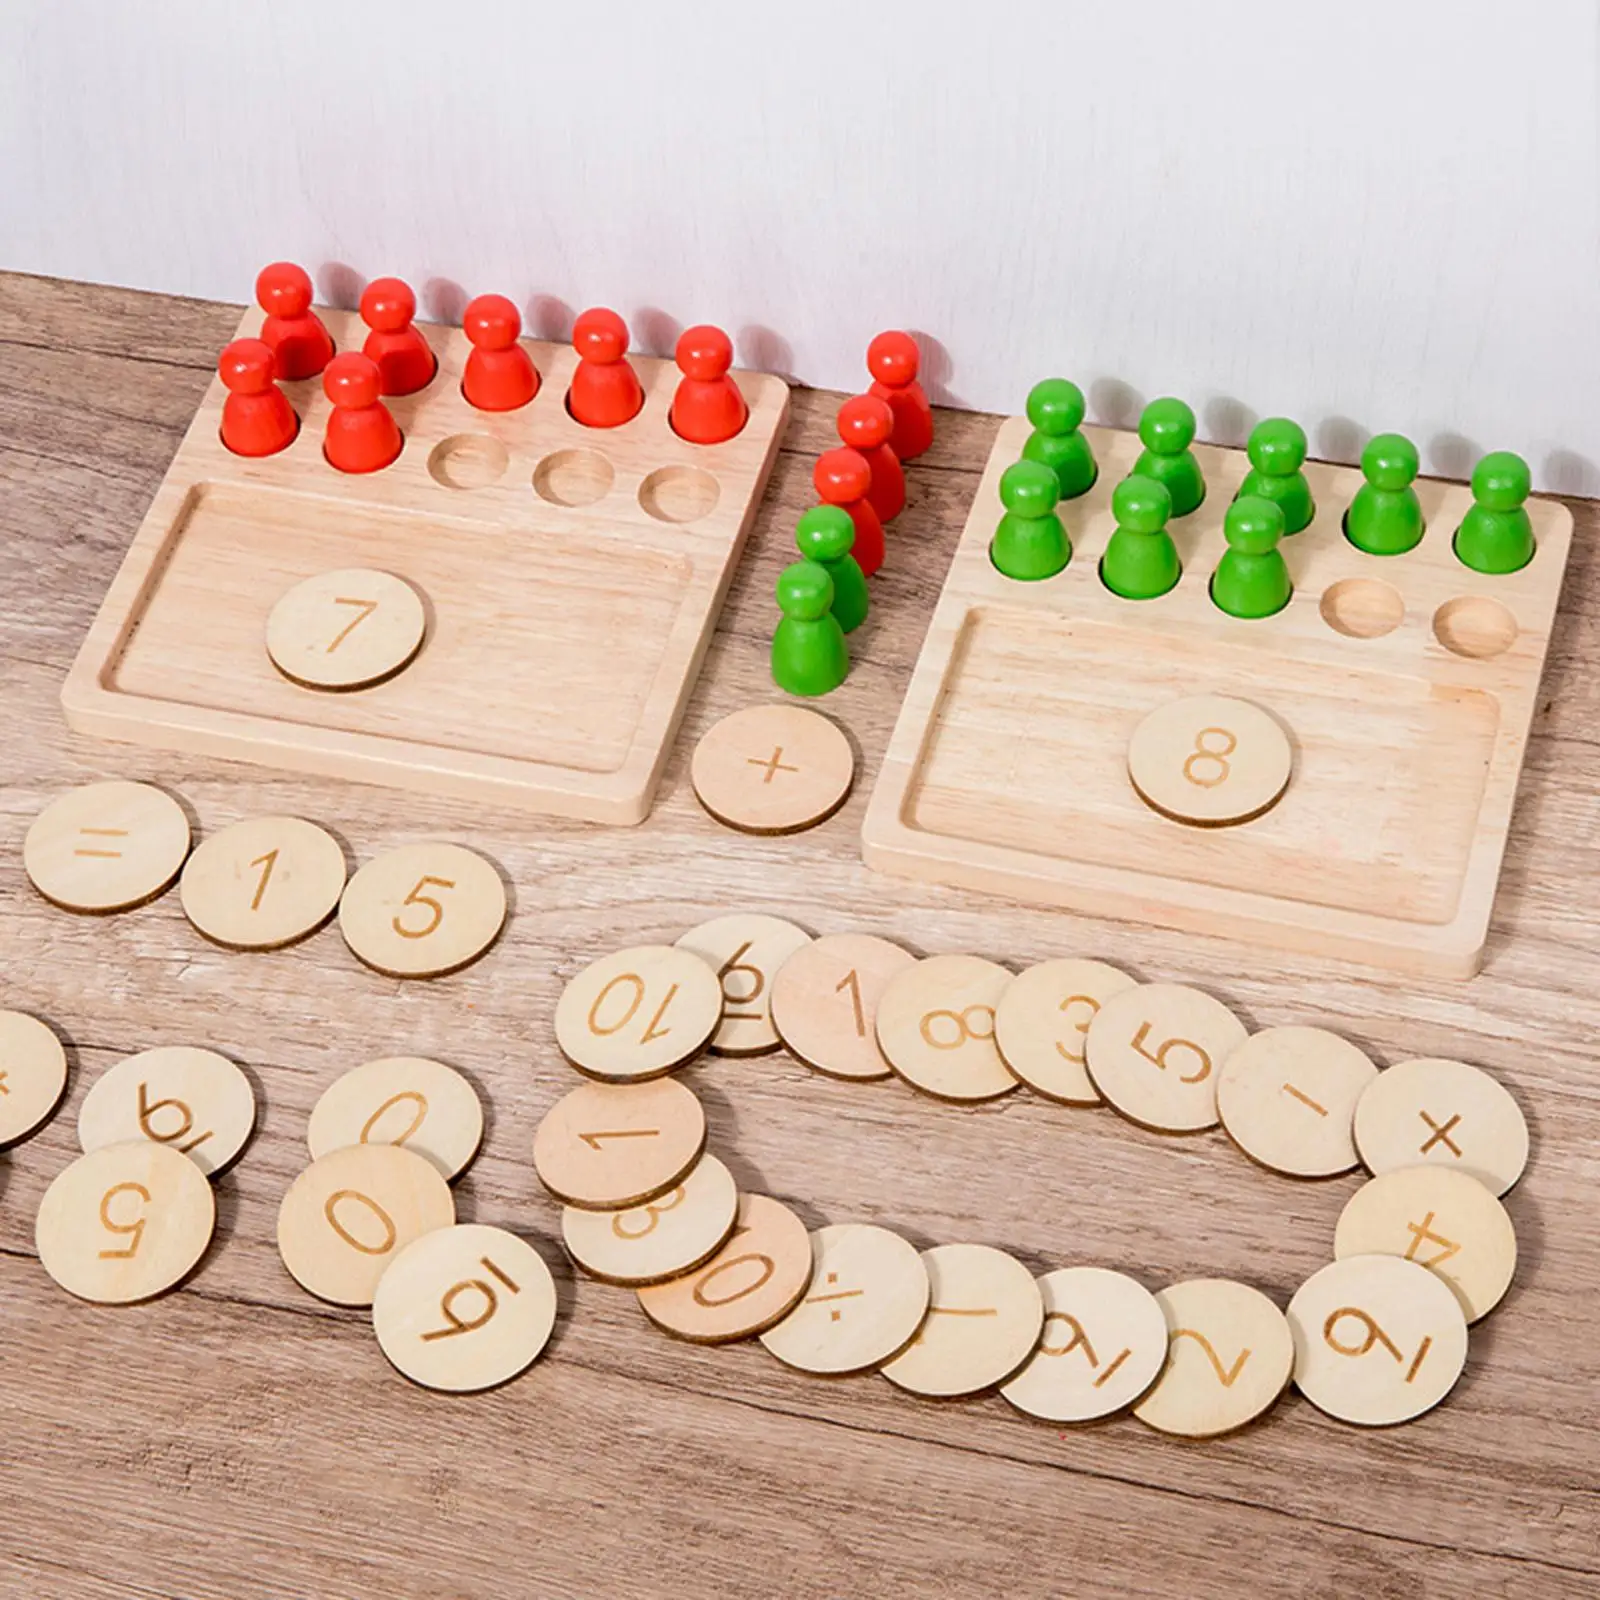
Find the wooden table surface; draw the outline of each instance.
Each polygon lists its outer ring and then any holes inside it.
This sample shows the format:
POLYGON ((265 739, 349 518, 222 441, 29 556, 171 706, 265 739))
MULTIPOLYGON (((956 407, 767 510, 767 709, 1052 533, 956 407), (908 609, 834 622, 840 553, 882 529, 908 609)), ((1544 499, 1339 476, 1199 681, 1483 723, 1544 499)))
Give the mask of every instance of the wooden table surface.
MULTIPOLYGON (((870 875, 858 859, 859 820, 996 421, 942 413, 935 448, 917 464, 849 683, 826 704, 858 743, 861 781, 842 813, 809 835, 764 841, 725 832, 698 809, 687 782, 687 751, 716 717, 775 695, 766 670, 772 589, 839 396, 797 391, 788 437, 651 819, 636 830, 569 824, 71 736, 57 704, 61 678, 199 400, 237 309, 12 276, 0 279, 0 682, 0 1005, 41 1014, 70 1042, 70 1094, 50 1126, 0 1161, 3 1590, 42 1596, 777 1596, 1558 1596, 1600 1593, 1600 1337, 1588 1296, 1600 1290, 1594 1044, 1599 1034, 1600 737, 1600 512, 1585 503, 1508 851, 1485 972, 1469 984, 1390 981, 1361 969, 1088 919, 870 875), (1473 1336, 1466 1376, 1440 1410, 1392 1432, 1347 1429, 1291 1394, 1257 1427, 1221 1442, 1183 1445, 1128 1419, 1069 1433, 1018 1416, 1002 1400, 918 1403, 875 1375, 823 1382, 785 1370, 754 1343, 709 1350, 674 1342, 648 1324, 630 1292, 575 1278, 559 1257, 556 1210, 530 1164, 535 1125, 575 1077, 553 1048, 552 1011, 562 982, 592 957, 740 907, 777 912, 820 932, 872 930, 924 952, 971 951, 1017 966, 1073 952, 1212 989, 1254 1026, 1306 1021, 1346 1032, 1385 1062, 1438 1053, 1480 1062, 1513 1088, 1534 1130, 1530 1172, 1508 1198, 1522 1257, 1513 1291, 1473 1336), (393 1052, 439 1056, 470 1075, 489 1107, 485 1150, 456 1190, 460 1216, 525 1231, 557 1271, 561 1308, 553 1347, 523 1379, 484 1397, 451 1399, 412 1388, 380 1356, 366 1315, 315 1303, 282 1269, 273 1233, 279 1197, 306 1161, 306 1116, 323 1087, 352 1064, 393 1052), (334 828, 357 859, 422 836, 455 837, 489 854, 515 888, 507 935, 481 964, 433 984, 389 981, 358 965, 332 928, 281 954, 226 954, 198 938, 172 895, 120 918, 82 920, 47 906, 25 883, 19 846, 31 817, 64 787, 109 775, 157 781, 184 798, 206 833, 251 813, 294 811, 334 828), (182 1291, 142 1308, 94 1308, 53 1287, 33 1254, 33 1221, 44 1187, 75 1153, 76 1112, 88 1085, 125 1053, 177 1041, 212 1046, 247 1065, 262 1103, 256 1139, 219 1187, 217 1241, 182 1291)), ((1151 1286, 1195 1275, 1235 1275, 1283 1302, 1330 1255, 1334 1221, 1358 1178, 1302 1185, 1254 1168, 1219 1133, 1176 1142, 1022 1093, 974 1111, 919 1098, 904 1085, 835 1083, 778 1056, 687 1070, 739 1185, 781 1196, 809 1221, 877 1220, 923 1244, 970 1239, 1007 1247, 1035 1270, 1078 1263, 1123 1267, 1151 1286)))

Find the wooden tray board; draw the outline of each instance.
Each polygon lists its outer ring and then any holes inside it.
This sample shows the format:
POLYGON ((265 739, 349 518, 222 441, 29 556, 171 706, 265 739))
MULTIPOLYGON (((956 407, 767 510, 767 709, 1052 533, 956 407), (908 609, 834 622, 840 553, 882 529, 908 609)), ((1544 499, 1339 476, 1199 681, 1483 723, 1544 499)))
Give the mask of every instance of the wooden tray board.
MULTIPOLYGON (((388 402, 407 440, 399 461, 375 475, 342 475, 320 453, 328 405, 317 379, 283 385, 302 421, 298 438, 281 454, 252 461, 227 451, 218 435, 225 390, 214 378, 66 679, 61 698, 72 728, 107 737, 612 823, 644 819, 777 450, 788 407, 788 386, 772 374, 735 373, 751 412, 737 438, 709 448, 682 441, 667 420, 678 371, 672 362, 631 356, 646 393, 641 414, 617 430, 586 429, 568 416, 564 401, 576 357, 569 346, 524 340, 542 378, 530 406, 497 415, 472 409, 458 387, 469 347, 460 328, 427 326, 440 371, 424 391, 388 402), (267 614, 286 589, 322 570, 372 566, 404 576, 425 596, 429 636, 415 661, 387 683, 334 694, 298 686, 275 670, 264 645, 267 614)), ((354 312, 321 311, 340 349, 359 348, 366 330, 354 312)), ((255 334, 263 314, 250 308, 237 332, 255 334)))
POLYGON ((1253 622, 1229 617, 1211 605, 1207 585, 1224 548, 1221 519, 1249 465, 1242 450, 1195 446, 1209 487, 1204 504, 1172 527, 1185 570, 1176 589, 1155 601, 1126 602, 1100 584, 1097 567, 1113 528, 1109 495, 1140 453, 1136 434, 1088 427, 1101 472, 1091 492, 1061 507, 1074 552, 1065 572, 1036 584, 1009 580, 993 567, 987 549, 1002 510, 997 483, 1031 431, 1021 416, 1001 426, 936 610, 862 827, 865 861, 885 871, 1098 914, 1350 958, 1401 971, 1468 977, 1479 967, 1512 807, 1571 538, 1572 514, 1556 502, 1529 500, 1538 552, 1522 572, 1498 577, 1474 573, 1454 558, 1450 540, 1472 498, 1465 485, 1418 480, 1428 530, 1418 548, 1397 558, 1365 555, 1342 537, 1342 514, 1362 481, 1356 468, 1307 463, 1318 516, 1283 544, 1296 592, 1278 616, 1253 622), (1256 820, 1228 828, 1196 828, 1155 813, 1132 788, 1125 761, 1130 735, 1149 711, 1174 698, 1208 692, 1230 694, 1268 708, 1291 731, 1295 770, 1283 799, 1256 820), (1386 585, 1403 600, 1403 620, 1382 637, 1349 637, 1327 619, 1356 617, 1372 583, 1386 585), (1515 641, 1495 656, 1469 657, 1446 647, 1435 628, 1442 611, 1446 633, 1480 639, 1515 620, 1515 641))

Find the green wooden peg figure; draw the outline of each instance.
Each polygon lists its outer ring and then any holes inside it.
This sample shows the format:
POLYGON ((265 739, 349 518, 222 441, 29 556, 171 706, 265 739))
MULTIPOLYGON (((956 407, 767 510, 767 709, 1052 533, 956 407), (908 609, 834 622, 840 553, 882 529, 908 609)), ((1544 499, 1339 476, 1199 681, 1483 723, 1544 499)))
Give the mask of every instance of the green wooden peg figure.
POLYGON ((1473 471, 1471 483, 1474 505, 1468 510, 1454 537, 1454 553, 1467 566, 1482 573, 1503 574, 1519 570, 1533 558, 1535 542, 1531 521, 1523 503, 1531 490, 1531 472, 1525 459, 1511 451, 1496 451, 1482 457, 1473 471))
POLYGON ((845 634, 851 633, 865 621, 869 608, 868 582, 852 553, 855 535, 853 519, 842 506, 818 505, 804 512, 796 525, 796 544, 801 556, 821 566, 833 582, 832 614, 845 634))
POLYGON ((1071 545, 1055 508, 1059 497, 1058 478, 1048 465, 1032 460, 1021 460, 1008 467, 1000 478, 999 493, 1005 509, 989 547, 993 565, 1007 577, 1030 582, 1048 578, 1063 570, 1070 560, 1071 545))
POLYGON ((1137 431, 1144 447, 1132 470, 1133 474, 1152 479, 1166 487, 1171 500, 1171 517, 1181 517, 1195 510, 1204 500, 1206 487, 1198 461, 1190 448, 1195 436, 1197 423, 1193 410, 1179 398, 1163 397, 1152 401, 1144 407, 1137 431))
POLYGON ((1259 496, 1241 496, 1232 503, 1225 514, 1223 531, 1228 546, 1211 579, 1210 594, 1217 607, 1232 616, 1249 619, 1268 617, 1283 609, 1292 595, 1292 584, 1286 562, 1278 545, 1284 535, 1284 516, 1279 506, 1259 496))
POLYGON ((1166 488, 1155 480, 1134 473, 1118 484, 1112 495, 1112 508, 1117 524, 1101 560, 1100 575, 1107 588, 1125 598, 1139 600, 1155 598, 1173 589, 1181 575, 1181 565, 1173 540, 1165 528, 1171 512, 1171 498, 1166 488))
POLYGON ((779 687, 794 695, 815 696, 825 695, 844 682, 850 664, 843 629, 830 610, 834 599, 833 581, 825 569, 813 561, 800 561, 786 567, 777 580, 776 595, 782 616, 774 633, 771 652, 771 674, 779 687))
POLYGON ((1085 398, 1077 385, 1065 379, 1053 378, 1039 381, 1027 396, 1026 413, 1034 428, 1022 450, 1023 459, 1040 463, 1054 470, 1059 484, 1059 499, 1068 500, 1084 494, 1095 482, 1099 471, 1089 442, 1080 430, 1086 411, 1085 398))
POLYGON ((1315 507, 1309 485, 1302 470, 1308 447, 1305 433, 1298 424, 1287 418, 1267 418, 1258 423, 1251 433, 1247 445, 1247 453, 1252 468, 1239 487, 1236 496, 1257 495, 1275 502, 1284 513, 1285 535, 1292 535, 1304 529, 1314 519, 1315 507))
POLYGON ((1361 454, 1361 467, 1365 480, 1346 510, 1343 529, 1350 542, 1363 551, 1379 555, 1397 555, 1413 549, 1424 536, 1424 517, 1413 483, 1421 466, 1417 449, 1409 439, 1397 433, 1375 434, 1361 454))

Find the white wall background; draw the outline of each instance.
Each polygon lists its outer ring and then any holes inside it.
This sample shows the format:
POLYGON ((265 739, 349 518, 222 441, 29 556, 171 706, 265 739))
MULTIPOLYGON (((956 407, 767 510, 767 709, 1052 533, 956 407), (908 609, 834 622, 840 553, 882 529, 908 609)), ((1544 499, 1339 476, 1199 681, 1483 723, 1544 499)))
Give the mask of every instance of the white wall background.
POLYGON ((432 315, 453 317, 468 294, 494 288, 519 299, 532 331, 559 337, 584 304, 611 303, 631 320, 638 346, 665 352, 682 323, 714 319, 734 332, 742 360, 824 385, 859 387, 865 341, 884 325, 917 332, 936 399, 1012 411, 1039 375, 1077 377, 1101 420, 1129 421, 1141 400, 1169 391, 1191 399, 1207 437, 1237 440, 1257 416, 1284 411, 1304 421, 1318 454, 1352 458, 1369 432, 1396 427, 1417 438, 1428 470, 1460 475, 1483 448, 1521 449, 1544 488, 1600 495, 1600 25, 1591 0, 1347 0, 1312 8, 1278 0, 922 0, 918 5, 855 0, 574 0, 570 3, 251 0, 0 0, 0 266, 242 301, 263 261, 286 255, 310 266, 325 297, 349 303, 366 277, 395 271, 417 284, 432 315))

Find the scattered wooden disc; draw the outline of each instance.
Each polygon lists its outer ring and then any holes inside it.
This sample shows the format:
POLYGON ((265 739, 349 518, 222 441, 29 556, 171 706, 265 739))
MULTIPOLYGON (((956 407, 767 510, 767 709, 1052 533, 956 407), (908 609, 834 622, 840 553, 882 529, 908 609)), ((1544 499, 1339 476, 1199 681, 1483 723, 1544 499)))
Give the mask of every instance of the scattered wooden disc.
POLYGON ((930 1284, 930 1299, 924 1321, 905 1349, 882 1366, 883 1375, 902 1389, 920 1395, 943 1398, 973 1395, 991 1389, 1017 1372, 1039 1344, 1044 1313, 1041 1292, 1032 1273, 1008 1253, 985 1245, 961 1243, 937 1246, 921 1253, 930 1284))
POLYGON ((353 953, 365 964, 390 977, 429 977, 454 972, 482 956, 498 937, 506 917, 506 893, 498 872, 483 856, 456 844, 433 841, 401 847, 369 861, 358 870, 345 889, 339 908, 340 930, 353 953))
POLYGON ((29 827, 23 846, 24 867, 37 892, 64 909, 89 913, 109 913, 137 907, 164 892, 177 876, 189 852, 192 834, 183 808, 166 792, 146 784, 113 780, 73 789, 49 804, 29 827))
POLYGON ((876 1019, 879 1000, 891 980, 914 965, 917 958, 893 942, 870 935, 826 935, 798 949, 780 969, 772 985, 771 1012, 774 1027, 788 1050, 814 1070, 853 1081, 889 1077, 892 1071, 877 1042, 876 1019))
POLYGON ((1387 1426, 1410 1420, 1440 1403, 1463 1371, 1468 1347, 1468 1325, 1454 1294, 1442 1280, 1419 1265, 1392 1255, 1356 1255, 1324 1266, 1296 1290, 1286 1314, 1295 1346, 1294 1382, 1316 1407, 1339 1420, 1366 1426, 1387 1426))
POLYGON ((1378 1075, 1362 1096, 1355 1111, 1354 1141, 1364 1164, 1376 1175, 1416 1164, 1435 1164, 1466 1172, 1498 1196, 1511 1188, 1523 1174, 1529 1154, 1528 1127, 1516 1100, 1496 1079, 1473 1065, 1445 1058, 1422 1058, 1400 1062, 1378 1075))
POLYGON ((584 1083, 570 1091, 548 1112, 536 1131, 533 1149, 534 1168, 548 1190, 566 1204, 586 1209, 613 1210, 637 1206, 679 1185, 700 1158, 706 1142, 706 1119, 699 1099, 677 1079, 663 1078, 630 1084, 584 1083))
POLYGON ((0 1009, 0 1150, 26 1139, 51 1117, 66 1092, 68 1066, 63 1044, 49 1026, 27 1013, 0 1009))
POLYGON ((1455 1293, 1469 1323, 1478 1321, 1497 1305, 1512 1281, 1518 1256, 1514 1228, 1502 1203, 1474 1178, 1464 1172, 1431 1164, 1395 1170, 1367 1181, 1348 1201, 1336 1225, 1334 1248, 1335 1259, 1375 1253, 1403 1257, 1435 1272, 1455 1293))
POLYGON ((1226 1132, 1248 1156, 1274 1171, 1303 1178, 1322 1178, 1350 1171, 1359 1163, 1352 1132, 1356 1103, 1378 1075, 1377 1067, 1357 1046, 1325 1029, 1286 1025, 1254 1033, 1222 1061, 1217 1080, 1217 1109, 1226 1132))
POLYGON ((55 1177, 42 1198, 36 1222, 36 1244, 43 1267, 60 1286, 83 1300, 106 1304, 125 1304, 149 1299, 179 1284, 199 1262, 214 1232, 215 1206, 211 1186, 197 1164, 168 1146, 142 1139, 87 1152, 55 1177))
POLYGON ((397 1252, 379 1280, 373 1300, 373 1328, 384 1355, 406 1377, 425 1388, 455 1393, 479 1392, 507 1382, 526 1369, 544 1349, 554 1326, 558 1301, 551 1271, 535 1249, 522 1238, 499 1227, 468 1223, 444 1227, 417 1238, 397 1252))
POLYGON ((1248 1037, 1244 1025, 1216 999, 1196 989, 1174 984, 1145 984, 1124 991, 1105 1002, 1092 1020, 1086 1039, 1086 1066, 1094 1086, 1115 1109, 1131 1120, 1157 1132, 1198 1132, 1218 1125, 1217 1082, 1219 1065, 1248 1037))
POLYGON ((564 1207, 561 1227, 568 1252, 582 1269, 601 1280, 631 1287, 659 1283, 695 1271, 724 1247, 737 1225, 738 1197, 735 1182, 727 1167, 713 1155, 704 1154, 680 1183, 652 1201, 634 1207, 607 1211, 564 1207))
POLYGON ((348 1070, 322 1093, 308 1120, 307 1139, 311 1157, 318 1159, 334 1150, 362 1144, 402 1145, 426 1158, 448 1182, 456 1178, 470 1163, 480 1147, 484 1128, 483 1107, 472 1084, 456 1070, 428 1058, 408 1056, 377 1059, 348 1070))
POLYGON ((713 968, 722 986, 723 1017, 708 1046, 713 1053, 731 1056, 757 1056, 777 1049, 780 1041, 770 1014, 774 976, 795 953, 812 941, 807 931, 779 917, 743 912, 713 919, 691 930, 676 941, 676 947, 697 954, 713 968))
POLYGON ((755 834, 787 834, 813 827, 837 811, 849 795, 856 765, 848 738, 831 720, 812 710, 781 704, 748 707, 721 719, 698 742, 691 763, 691 781, 697 798, 708 813, 732 829, 755 834))
POLYGON ((1147 715, 1132 735, 1128 753, 1129 775, 1135 789, 1150 807, 1177 821, 1203 826, 1228 826, 1253 820, 1272 807, 1285 791, 1290 780, 1293 758, 1289 738, 1276 719, 1250 702, 1209 693, 1171 701, 1147 715))
POLYGON ((1155 1295, 1168 1324, 1168 1361, 1152 1390, 1132 1409, 1135 1417, 1160 1432, 1191 1438, 1211 1438, 1236 1430, 1262 1414, 1276 1402, 1290 1381, 1295 1350, 1286 1318, 1273 1301, 1250 1286, 1224 1279, 1195 1279, 1169 1286, 1155 1295))
POLYGON ((788 1315, 805 1295, 812 1278, 812 1250, 805 1224, 787 1207, 767 1196, 741 1194, 736 1228, 721 1250, 693 1274, 637 1290, 640 1306, 659 1327, 679 1337, 696 1343, 719 1344, 761 1333, 788 1315))
POLYGON ((878 1001, 876 1029, 879 1046, 895 1072, 918 1089, 937 1097, 960 1102, 984 1101, 1015 1090, 1019 1082, 1004 1063, 995 1044, 995 1010, 1013 976, 1005 967, 972 955, 944 955, 925 958, 889 981, 878 1001))
POLYGON ((1136 986, 1136 979, 1114 967, 1092 959, 1066 958, 1040 963, 1022 972, 1005 990, 995 1013, 995 1039, 1000 1055, 1012 1072, 1032 1089, 1050 1099, 1072 1105, 1096 1105, 1102 1100, 1085 1068, 1085 1042, 1090 1025, 1102 1005, 1115 995, 1136 986))
POLYGON ((818 1375, 843 1375, 875 1368, 902 1350, 917 1332, 927 1312, 930 1296, 929 1278, 919 1252, 908 1241, 887 1229, 869 1224, 844 1224, 825 1226, 811 1234, 812 1272, 809 1291, 792 1312, 759 1337, 769 1352, 789 1366, 818 1375))
POLYGON ((664 945, 643 945, 616 952, 590 964, 567 983, 556 1006, 555 1027, 558 1046, 577 1070, 606 1081, 627 1082, 662 1076, 696 1057, 708 1044, 721 1022, 724 990, 714 970, 694 952, 664 945))
POLYGON ((271 816, 241 821, 204 840, 190 856, 181 876, 180 897, 185 914, 201 934, 226 947, 247 950, 271 949, 290 945, 319 928, 333 914, 346 885, 346 865, 343 850, 333 836, 314 824, 293 816, 271 816))
POLYGON ((1102 1268, 1078 1267, 1049 1272, 1038 1280, 1045 1312, 1042 1338, 1035 1354, 1000 1391, 1005 1399, 1024 1413, 1053 1422, 1085 1422, 1112 1415, 1133 1405, 1154 1383, 1167 1359, 1168 1333, 1165 1316, 1154 1295, 1128 1275, 1102 1268))
POLYGON ((420 652, 426 633, 426 610, 420 594, 406 580, 376 569, 354 568, 323 572, 294 585, 273 606, 266 625, 266 649, 275 666, 287 677, 304 686, 324 690, 357 690, 382 682, 405 668, 420 652))
POLYGON ((300 1173, 285 1195, 278 1214, 277 1241, 287 1271, 309 1292, 334 1304, 370 1306, 382 1272, 405 1246, 421 1236, 455 1223, 454 1202, 450 1187, 427 1158, 396 1145, 360 1144, 329 1152, 300 1173))
POLYGON ((78 1139, 85 1152, 146 1138, 186 1155, 208 1178, 220 1174, 240 1155, 254 1128, 257 1106, 251 1081, 234 1062, 212 1050, 185 1046, 165 1046, 144 1051, 117 1062, 92 1085, 79 1110, 78 1139))

